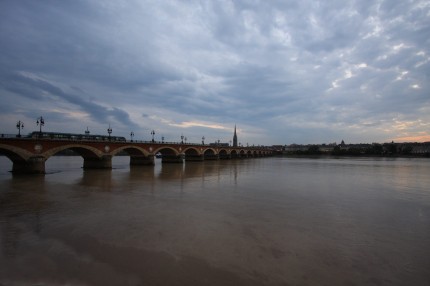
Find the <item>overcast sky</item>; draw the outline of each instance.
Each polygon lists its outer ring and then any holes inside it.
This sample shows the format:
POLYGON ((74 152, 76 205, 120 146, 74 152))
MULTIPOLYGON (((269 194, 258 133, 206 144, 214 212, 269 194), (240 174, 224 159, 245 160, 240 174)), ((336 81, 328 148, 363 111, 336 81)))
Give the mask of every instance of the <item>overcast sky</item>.
POLYGON ((132 130, 136 139, 149 140, 154 129, 156 140, 179 141, 182 133, 191 142, 200 142, 203 135, 207 142, 232 140, 234 126, 237 125, 239 142, 243 144, 339 143, 343 139, 346 143, 402 141, 430 141, 430 2, 426 0, 341 0, 319 1, 310 0, 292 1, 150 1, 138 0, 94 1, 2 0, 0 6, 0 133, 17 133, 16 122, 21 119, 25 124, 24 134, 38 129, 36 119, 41 115, 46 121, 42 130, 83 133, 87 126, 92 134, 106 134, 109 123, 115 135, 128 136, 132 130))

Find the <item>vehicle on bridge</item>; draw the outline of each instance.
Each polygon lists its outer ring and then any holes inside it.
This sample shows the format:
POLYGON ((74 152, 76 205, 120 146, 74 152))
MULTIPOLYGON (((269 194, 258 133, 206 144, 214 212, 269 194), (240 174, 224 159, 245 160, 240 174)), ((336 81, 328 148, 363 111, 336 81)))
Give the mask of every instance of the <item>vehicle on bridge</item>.
POLYGON ((71 140, 80 140, 103 141, 113 141, 126 142, 126 137, 116 136, 97 135, 81 134, 66 133, 52 132, 40 132, 34 131, 27 136, 30 138, 48 139, 71 140))

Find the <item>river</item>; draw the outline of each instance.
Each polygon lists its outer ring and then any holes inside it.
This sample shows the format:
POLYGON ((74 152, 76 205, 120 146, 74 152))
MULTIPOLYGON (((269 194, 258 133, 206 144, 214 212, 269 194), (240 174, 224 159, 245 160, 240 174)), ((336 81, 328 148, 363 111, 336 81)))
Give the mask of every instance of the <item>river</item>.
POLYGON ((155 166, 128 166, 128 157, 114 157, 113 170, 82 170, 82 157, 51 157, 46 164, 47 175, 11 175, 12 164, 7 158, 0 156, 0 285, 280 285, 430 285, 430 159, 340 158, 268 158, 190 162, 183 165, 163 164, 158 159, 155 166))

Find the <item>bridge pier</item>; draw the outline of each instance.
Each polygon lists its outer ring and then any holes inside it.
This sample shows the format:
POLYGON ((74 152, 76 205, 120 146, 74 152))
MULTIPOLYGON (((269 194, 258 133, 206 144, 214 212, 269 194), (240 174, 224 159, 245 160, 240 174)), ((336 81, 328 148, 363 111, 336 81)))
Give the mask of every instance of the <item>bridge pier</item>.
POLYGON ((183 156, 181 155, 164 155, 163 153, 162 159, 162 163, 183 163, 183 156))
POLYGON ((230 158, 232 159, 236 159, 240 158, 239 154, 235 153, 231 153, 233 154, 230 154, 230 158))
POLYGON ((219 159, 223 160, 230 159, 232 158, 230 154, 220 154, 219 157, 219 159))
POLYGON ((89 157, 85 158, 84 156, 84 164, 83 168, 86 169, 111 169, 112 167, 112 156, 106 155, 105 155, 101 157, 89 157))
POLYGON ((137 165, 155 165, 154 158, 153 154, 148 156, 130 156, 130 166, 137 165))
POLYGON ((45 174, 45 163, 46 159, 44 157, 40 156, 35 156, 37 157, 32 157, 27 160, 25 160, 13 161, 13 164, 12 173, 23 174, 45 174))
POLYGON ((206 154, 208 155, 204 155, 204 160, 217 160, 219 159, 219 155, 217 154, 206 154))
POLYGON ((204 155, 186 155, 185 157, 185 161, 203 161, 204 159, 204 155))

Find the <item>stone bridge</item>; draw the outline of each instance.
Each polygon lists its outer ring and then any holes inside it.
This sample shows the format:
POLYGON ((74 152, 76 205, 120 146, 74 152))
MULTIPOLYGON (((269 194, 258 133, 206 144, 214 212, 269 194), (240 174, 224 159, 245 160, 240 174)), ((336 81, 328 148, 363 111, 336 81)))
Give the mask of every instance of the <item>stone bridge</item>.
POLYGON ((112 157, 119 154, 128 154, 130 157, 130 165, 155 165, 154 158, 155 154, 161 154, 162 159, 162 163, 183 163, 183 161, 196 161, 226 159, 262 157, 272 155, 272 149, 265 147, 243 147, 217 146, 198 144, 166 143, 156 142, 110 141, 73 140, 63 139, 5 138, 0 138, 0 153, 8 157, 13 163, 12 173, 45 173, 45 161, 55 154, 68 149, 73 151, 83 157, 84 161, 83 168, 88 169, 95 169, 112 168, 112 157))

